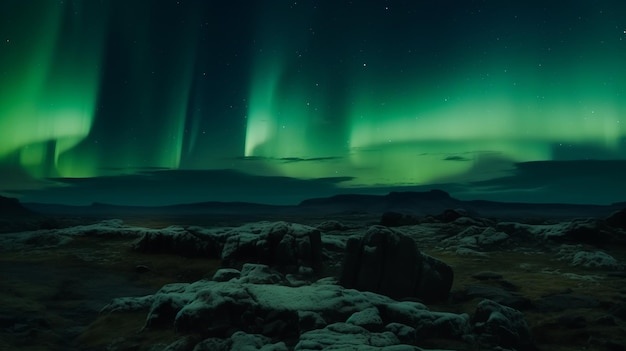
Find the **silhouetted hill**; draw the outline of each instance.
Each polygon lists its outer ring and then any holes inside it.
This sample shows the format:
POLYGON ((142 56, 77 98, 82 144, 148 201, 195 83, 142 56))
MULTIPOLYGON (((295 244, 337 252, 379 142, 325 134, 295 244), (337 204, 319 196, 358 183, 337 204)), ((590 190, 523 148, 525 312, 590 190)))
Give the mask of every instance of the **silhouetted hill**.
POLYGON ((5 219, 15 219, 19 218, 32 216, 36 215, 34 212, 24 207, 20 204, 19 200, 15 198, 11 198, 0 196, 0 218, 5 219))
POLYGON ((462 208, 465 204, 461 201, 453 198, 446 192, 439 190, 432 190, 427 192, 392 192, 386 195, 338 195, 326 198, 319 198, 306 200, 301 202, 298 207, 309 211, 337 213, 352 213, 356 212, 375 213, 381 213, 389 211, 408 213, 416 215, 431 215, 438 214, 447 209, 462 208))
MULTIPOLYGON (((392 192, 386 195, 343 194, 329 197, 308 199, 297 205, 284 206, 239 202, 209 202, 152 207, 124 206, 96 203, 89 206, 75 206, 29 203, 23 206, 44 214, 58 216, 79 216, 105 218, 160 217, 185 217, 190 219, 217 218, 221 216, 238 217, 242 219, 292 218, 297 217, 335 215, 366 214, 374 217, 390 211, 417 216, 438 215, 449 209, 461 209, 473 216, 488 217, 510 220, 537 219, 560 219, 582 217, 605 217, 616 210, 626 207, 621 203, 608 206, 596 205, 511 203, 479 200, 465 201, 457 199, 440 190, 433 190, 426 192, 392 192)), ((13 211, 27 210, 22 207, 14 199, 5 201, 13 211)))
POLYGON ((39 214, 28 209, 21 205, 18 199, 0 196, 0 233, 17 232, 21 231, 34 230, 41 228, 45 218, 39 214))
POLYGON ((558 219, 582 217, 604 217, 616 210, 626 207, 626 203, 619 203, 608 205, 565 204, 553 203, 528 203, 498 202, 482 200, 459 200, 440 190, 432 190, 427 192, 392 192, 386 195, 337 195, 332 197, 311 199, 301 202, 298 207, 319 213, 349 213, 353 212, 380 213, 391 211, 420 216, 427 215, 437 215, 448 209, 463 209, 468 213, 476 216, 515 220, 528 219, 558 219))

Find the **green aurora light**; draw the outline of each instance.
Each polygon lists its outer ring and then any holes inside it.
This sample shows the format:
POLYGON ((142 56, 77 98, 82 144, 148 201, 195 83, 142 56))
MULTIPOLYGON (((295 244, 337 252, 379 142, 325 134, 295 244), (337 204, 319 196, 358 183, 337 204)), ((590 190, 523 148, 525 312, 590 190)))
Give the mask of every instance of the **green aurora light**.
MULTIPOLYGON (((372 60, 351 58, 331 80, 311 73, 320 70, 316 61, 295 64, 294 52, 299 45, 290 44, 294 51, 272 50, 274 56, 258 61, 252 81, 247 126, 245 155, 275 159, 333 156, 345 161, 310 165, 287 163, 274 164, 274 172, 291 177, 319 177, 358 174, 358 179, 344 183, 345 187, 393 184, 427 184, 448 181, 470 181, 494 176, 490 174, 479 175, 471 170, 488 157, 509 161, 499 165, 502 172, 515 162, 554 160, 554 145, 592 145, 620 158, 626 134, 624 118, 626 114, 626 48, 622 33, 607 21, 573 43, 563 44, 540 38, 521 39, 522 43, 505 45, 496 41, 492 46, 484 45, 472 52, 453 51, 448 54, 458 58, 446 74, 437 74, 423 63, 438 59, 428 51, 398 59, 375 56, 372 60), (341 103, 328 107, 329 98, 313 103, 316 95, 312 88, 321 85, 340 95, 341 103), (331 119, 339 113, 345 113, 347 127, 339 126, 316 130, 312 126, 316 121, 331 119), (472 155, 463 159, 471 162, 450 162, 449 155, 472 155), (350 87, 348 94, 328 88, 338 84, 350 87), (397 69, 389 69, 395 60, 402 63, 397 69), (316 105, 326 106, 325 110, 311 110, 316 105), (532 51, 526 52, 523 46, 532 47, 532 51), (475 52, 481 53, 478 57, 470 57, 475 52)), ((400 38, 400 46, 409 40, 400 38)))
POLYGON ((11 67, 0 78, 0 84, 6 92, 0 96, 0 129, 4 135, 0 140, 0 158, 16 152, 20 163, 33 174, 39 176, 49 176, 58 173, 63 174, 65 169, 58 163, 61 155, 75 146, 88 135, 93 122, 98 91, 104 23, 91 18, 87 26, 86 18, 73 17, 69 10, 48 1, 41 4, 40 11, 33 12, 29 4, 24 3, 11 7, 14 22, 38 23, 37 27, 28 25, 27 30, 12 28, 3 29, 8 32, 0 60, 2 67, 11 67))
POLYGON ((454 8, 429 2, 390 2, 386 6, 325 2, 251 2, 242 7, 236 3, 157 1, 95 1, 9 0, 0 5, 0 167, 21 170, 36 179, 51 177, 90 177, 131 174, 140 169, 236 169, 252 174, 307 178, 347 177, 340 187, 422 185, 483 180, 504 174, 517 162, 586 159, 623 159, 626 148, 626 29, 623 22, 624 4, 610 1, 596 4, 575 0, 567 7, 539 2, 512 5, 490 0, 481 5, 471 2, 454 8))

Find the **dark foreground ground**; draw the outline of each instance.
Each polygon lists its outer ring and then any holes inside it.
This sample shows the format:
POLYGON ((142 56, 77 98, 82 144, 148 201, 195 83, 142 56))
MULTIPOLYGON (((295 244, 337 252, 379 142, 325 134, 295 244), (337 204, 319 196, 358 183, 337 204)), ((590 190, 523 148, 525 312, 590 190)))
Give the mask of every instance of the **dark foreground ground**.
MULTIPOLYGON (((136 237, 78 235, 68 243, 48 242, 40 238, 15 246, 5 239, 0 256, 0 350, 152 350, 151 345, 167 345, 181 336, 172 328, 144 329, 146 312, 99 313, 113 298, 153 294, 165 284, 177 282, 191 282, 210 277, 221 266, 217 258, 185 257, 171 253, 142 253, 131 249, 136 237)), ((576 265, 556 253, 564 251, 562 245, 575 245, 577 250, 605 252, 621 264, 626 263, 626 246, 601 243, 529 243, 525 245, 509 244, 490 247, 481 254, 459 254, 458 245, 442 245, 444 239, 452 237, 467 228, 469 224, 433 222, 398 228, 412 232, 422 251, 449 264, 455 270, 451 296, 447 301, 428 305, 431 310, 471 314, 480 299, 487 295, 510 291, 517 297, 532 302, 523 312, 539 350, 626 350, 626 275, 622 267, 587 267, 576 265), (556 308, 545 307, 550 296, 573 296, 586 299, 584 303, 566 303, 556 308)), ((286 216, 280 220, 315 226, 331 219, 350 229, 322 231, 322 235, 338 238, 361 232, 379 221, 379 215, 347 214, 335 216, 286 216)), ((279 219, 260 216, 226 216, 200 219, 152 218, 125 218, 125 225, 154 228, 162 228, 172 224, 185 225, 194 224, 207 227, 237 226, 247 222, 279 219)), ((462 343, 432 339, 423 341, 419 346, 428 349, 466 349, 462 343)), ((53 225, 66 227, 98 221, 100 218, 77 218, 64 217, 52 219, 53 225)), ((0 234, 6 239, 15 234, 0 234)), ((327 275, 338 273, 329 268, 327 275)))

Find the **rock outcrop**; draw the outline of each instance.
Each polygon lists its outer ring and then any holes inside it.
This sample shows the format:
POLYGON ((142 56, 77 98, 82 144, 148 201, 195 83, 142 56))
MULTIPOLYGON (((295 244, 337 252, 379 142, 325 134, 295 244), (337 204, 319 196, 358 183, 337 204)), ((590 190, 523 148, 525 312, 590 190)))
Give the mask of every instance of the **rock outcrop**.
MULTIPOLYGON (((262 269, 246 269, 238 276, 227 281, 203 280, 192 283, 166 285, 153 295, 140 297, 117 298, 104 308, 101 313, 115 313, 133 311, 147 311, 145 328, 157 330, 174 328, 181 337, 171 345, 162 345, 161 349, 210 350, 238 350, 242 349, 271 350, 424 350, 416 346, 418 342, 437 338, 455 342, 465 348, 490 346, 523 350, 532 343, 528 329, 520 312, 487 300, 479 304, 473 318, 463 313, 435 312, 418 302, 394 300, 384 295, 341 287, 331 279, 326 278, 305 286, 293 287, 283 285, 262 269), (203 339, 194 340, 188 335, 202 335, 203 339)), ((226 274, 215 274, 221 278, 226 274)))
POLYGON ((275 267, 287 272, 296 272, 300 266, 306 266, 318 271, 321 267, 321 253, 322 247, 321 234, 318 229, 304 225, 284 222, 275 222, 271 223, 260 223, 247 230, 246 225, 227 235, 221 254, 223 265, 234 266, 241 262, 259 262, 275 267))
POLYGON ((304 225, 279 221, 280 222, 257 222, 230 229, 213 230, 194 227, 188 228, 177 227, 173 230, 158 230, 146 232, 134 245, 135 250, 146 252, 167 252, 179 254, 185 256, 200 256, 220 258, 225 267, 238 267, 247 262, 254 262, 266 264, 278 268, 284 272, 296 272, 302 267, 309 267, 316 271, 321 268, 322 247, 321 232, 316 228, 304 225))
POLYGON ((483 300, 477 306, 473 319, 475 326, 475 331, 478 335, 478 344, 483 346, 524 351, 525 350, 536 350, 532 339, 530 329, 522 313, 512 308, 501 305, 491 300, 483 300))
POLYGON ((405 234, 382 226, 372 226, 362 238, 353 237, 348 240, 346 247, 345 261, 341 273, 340 284, 348 288, 352 288, 379 293, 395 298, 417 298, 426 301, 446 300, 452 284, 453 276, 452 268, 443 262, 420 252, 415 241, 405 234))

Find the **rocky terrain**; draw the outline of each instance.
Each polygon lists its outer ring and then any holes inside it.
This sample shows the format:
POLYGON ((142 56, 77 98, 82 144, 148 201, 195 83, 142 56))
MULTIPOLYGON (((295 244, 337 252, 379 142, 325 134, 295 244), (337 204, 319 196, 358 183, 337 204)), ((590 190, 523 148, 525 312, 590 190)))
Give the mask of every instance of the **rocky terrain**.
POLYGON ((626 210, 602 217, 560 220, 515 221, 482 217, 472 211, 448 209, 434 215, 385 212, 373 220, 346 215, 327 220, 316 217, 290 217, 288 221, 247 221, 226 226, 141 226, 113 220, 48 229, 0 234, 0 349, 41 350, 517 350, 626 350, 626 210))

